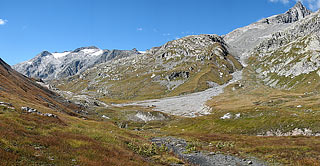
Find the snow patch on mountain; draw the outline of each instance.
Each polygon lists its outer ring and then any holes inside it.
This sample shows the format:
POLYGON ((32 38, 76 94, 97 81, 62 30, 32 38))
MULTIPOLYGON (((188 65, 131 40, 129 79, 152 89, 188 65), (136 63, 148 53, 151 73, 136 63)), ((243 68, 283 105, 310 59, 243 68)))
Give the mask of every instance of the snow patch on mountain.
MULTIPOLYGON (((85 54, 90 54, 88 55, 96 53, 97 52, 102 50, 99 49, 84 49, 80 51, 83 52, 85 54)), ((95 54, 95 55, 96 55, 97 54, 95 54)))
POLYGON ((61 53, 53 53, 51 54, 55 57, 54 58, 58 59, 67 55, 71 53, 72 52, 63 52, 61 53))
POLYGON ((103 54, 103 50, 98 50, 100 51, 97 51, 93 53, 92 52, 92 56, 98 56, 103 54))

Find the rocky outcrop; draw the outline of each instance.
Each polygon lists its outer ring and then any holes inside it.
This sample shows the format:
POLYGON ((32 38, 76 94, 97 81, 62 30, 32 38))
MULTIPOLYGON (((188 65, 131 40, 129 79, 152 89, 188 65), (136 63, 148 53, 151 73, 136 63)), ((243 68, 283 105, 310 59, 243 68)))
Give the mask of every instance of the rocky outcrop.
POLYGON ((186 78, 184 79, 189 78, 190 73, 185 71, 180 71, 182 72, 174 72, 167 76, 167 78, 170 82, 171 81, 177 78, 186 78))
POLYGON ((298 128, 294 128, 293 130, 285 132, 278 129, 279 130, 272 130, 268 131, 263 134, 258 134, 258 136, 276 136, 280 137, 285 136, 320 136, 320 133, 314 133, 311 129, 305 128, 302 129, 298 128))
POLYGON ((7 108, 15 110, 13 109, 15 109, 13 105, 11 103, 1 102, 0 100, 0 106, 6 107, 7 108))
POLYGON ((40 115, 41 116, 51 117, 54 118, 58 118, 58 116, 54 114, 48 113, 42 113, 37 110, 38 109, 34 109, 29 107, 21 107, 21 110, 27 113, 31 113, 40 115))
POLYGON ((223 38, 217 35, 201 34, 203 35, 194 35, 171 41, 167 43, 159 48, 155 48, 150 51, 149 52, 149 53, 153 53, 158 56, 167 60, 179 56, 177 57, 183 56, 190 57, 194 56, 198 58, 196 59, 201 59, 201 58, 211 54, 215 54, 219 56, 219 58, 223 59, 229 52, 228 51, 228 47, 223 38))

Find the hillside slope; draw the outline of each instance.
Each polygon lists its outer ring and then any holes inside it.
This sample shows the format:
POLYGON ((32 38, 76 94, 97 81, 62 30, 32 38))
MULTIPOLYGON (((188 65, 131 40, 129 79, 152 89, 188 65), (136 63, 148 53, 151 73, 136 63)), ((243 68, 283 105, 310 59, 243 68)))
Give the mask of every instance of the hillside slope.
POLYGON ((146 139, 133 132, 121 129, 112 121, 86 117, 77 115, 74 111, 80 109, 79 107, 57 95, 57 94, 39 85, 32 79, 26 77, 14 70, 0 58, 0 166, 15 165, 81 165, 85 166, 124 165, 132 166, 139 165, 166 165, 173 162, 161 160, 161 162, 153 160, 147 159, 158 155, 169 157, 175 161, 180 161, 173 156, 153 145, 146 139), (142 150, 138 151, 140 147, 142 150))
POLYGON ((301 20, 296 22, 282 31, 276 32, 259 44, 251 54, 250 62, 259 76, 266 84, 276 88, 287 89, 293 89, 306 92, 319 91, 320 69, 320 58, 319 54, 320 50, 319 44, 320 34, 320 15, 319 11, 301 20))
POLYGON ((57 94, 43 87, 35 82, 36 81, 26 77, 12 69, 12 68, 1 59, 0 60, 0 100, 5 102, 9 102, 15 105, 20 106, 26 106, 35 105, 54 109, 55 110, 63 112, 70 114, 74 114, 72 110, 79 109, 79 107, 64 99, 57 94))

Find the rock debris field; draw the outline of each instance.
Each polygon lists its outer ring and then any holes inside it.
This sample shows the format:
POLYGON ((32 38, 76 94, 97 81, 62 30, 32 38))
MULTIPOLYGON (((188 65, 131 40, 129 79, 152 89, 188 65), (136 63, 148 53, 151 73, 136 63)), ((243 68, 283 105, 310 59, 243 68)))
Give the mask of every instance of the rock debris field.
POLYGON ((124 106, 135 105, 149 107, 154 107, 154 110, 162 112, 173 115, 187 117, 194 117, 206 115, 210 114, 211 110, 207 105, 206 107, 206 102, 213 97, 223 93, 225 87, 242 79, 242 71, 237 71, 232 74, 233 78, 226 84, 213 87, 201 92, 198 92, 186 95, 156 99, 141 101, 132 103, 120 104, 115 104, 115 106, 124 106))
POLYGON ((167 150, 171 151, 180 158, 186 161, 191 164, 202 166, 226 166, 230 165, 235 166, 246 166, 250 165, 255 166, 266 166, 267 164, 257 160, 257 159, 253 158, 247 159, 240 159, 242 158, 217 153, 209 152, 192 151, 187 153, 188 142, 182 139, 178 139, 173 137, 165 137, 161 138, 152 138, 154 139, 150 140, 158 146, 166 145, 165 146, 169 149, 167 150))

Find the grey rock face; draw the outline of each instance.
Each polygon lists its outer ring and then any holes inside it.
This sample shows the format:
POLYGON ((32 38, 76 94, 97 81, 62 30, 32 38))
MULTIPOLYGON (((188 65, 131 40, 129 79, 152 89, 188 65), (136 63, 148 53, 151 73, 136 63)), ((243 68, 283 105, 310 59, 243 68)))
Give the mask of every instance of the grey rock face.
POLYGON ((102 50, 94 46, 84 47, 78 48, 73 51, 67 51, 60 53, 51 53, 47 51, 43 51, 34 58, 28 61, 17 64, 13 66, 14 69, 23 74, 29 77, 38 78, 46 80, 58 79, 67 77, 75 75, 80 73, 87 69, 92 67, 97 64, 103 63, 111 60, 125 57, 130 56, 136 54, 141 54, 136 50, 102 50))
MULTIPOLYGON (((320 13, 319 11, 310 15, 305 18, 294 23, 282 30, 274 33, 259 44, 250 55, 256 58, 255 70, 259 73, 260 78, 262 78, 267 85, 278 88, 291 89, 303 82, 306 79, 316 81, 320 78, 311 73, 319 72, 320 62, 320 58, 319 54, 320 48, 320 13)), ((312 81, 308 81, 308 85, 312 83, 312 81)))
POLYGON ((312 12, 305 7, 299 0, 294 7, 293 7, 283 14, 278 15, 273 17, 268 18, 263 21, 266 23, 292 23, 300 20, 311 14, 312 12))
POLYGON ((295 23, 280 31, 275 32, 272 34, 262 42, 255 48, 255 52, 266 52, 274 50, 283 46, 300 38, 308 35, 313 34, 319 35, 320 25, 320 15, 319 11, 311 15, 300 21, 296 22, 295 23))
POLYGON ((257 22, 241 28, 235 30, 224 36, 224 40, 231 46, 231 51, 234 55, 238 55, 241 59, 241 61, 244 65, 246 59, 256 46, 267 39, 276 32, 282 31, 296 22, 305 18, 311 14, 312 12, 307 9, 301 2, 297 2, 297 4, 286 12, 282 14, 269 17, 261 20, 257 22))
POLYGON ((183 78, 189 78, 190 73, 185 71, 181 71, 183 72, 174 72, 167 76, 167 78, 170 82, 171 81, 175 79, 180 77, 183 78))
POLYGON ((220 51, 219 55, 222 56, 226 56, 228 53, 228 47, 226 43, 223 38, 217 35, 211 34, 204 34, 200 35, 195 35, 189 36, 176 40, 171 41, 160 47, 156 47, 147 52, 150 53, 157 55, 162 58, 168 60, 174 57, 181 56, 197 56, 198 58, 199 59, 207 54, 210 49, 215 43, 219 43, 221 46, 220 50, 214 50, 212 51, 216 51, 211 53, 215 53, 220 51))

